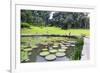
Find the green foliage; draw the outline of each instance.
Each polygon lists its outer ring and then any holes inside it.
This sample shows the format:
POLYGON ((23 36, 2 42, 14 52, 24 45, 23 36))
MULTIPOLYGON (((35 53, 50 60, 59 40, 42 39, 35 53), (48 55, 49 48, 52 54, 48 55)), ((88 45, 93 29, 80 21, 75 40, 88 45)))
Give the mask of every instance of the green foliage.
POLYGON ((21 10, 21 22, 29 23, 29 24, 33 23, 33 15, 31 10, 21 10))
POLYGON ((30 24, 26 23, 21 23, 21 28, 30 28, 30 24))
POLYGON ((75 49, 74 50, 72 54, 72 60, 80 60, 81 58, 82 51, 84 43, 84 41, 82 37, 80 38, 78 38, 75 49))
POLYGON ((89 21, 88 13, 84 12, 85 13, 81 12, 54 12, 53 17, 52 19, 48 19, 50 18, 50 13, 51 15, 52 11, 44 11, 30 10, 21 10, 21 22, 32 24, 33 26, 35 26, 33 25, 42 27, 45 26, 51 26, 60 27, 62 29, 79 28, 89 28, 89 24, 90 26, 89 21))
POLYGON ((55 13, 53 17, 53 21, 50 22, 52 22, 54 26, 61 27, 63 29, 76 28, 89 28, 89 19, 87 15, 88 15, 88 13, 84 13, 78 12, 80 13, 74 12, 58 12, 56 13, 55 13))
MULTIPOLYGON (((33 24, 46 24, 47 20, 48 22, 49 14, 51 12, 45 11, 38 11, 34 10, 36 11, 30 10, 21 10, 21 22, 24 22, 29 23, 35 25, 33 24)), ((37 26, 38 26, 39 25, 37 25, 37 26)), ((40 25, 40 26, 41 26, 42 25, 40 25)))
MULTIPOLYGON (((80 60, 81 59, 82 51, 84 43, 83 37, 79 37, 76 39, 72 39, 75 41, 77 41, 75 45, 75 47, 69 47, 69 49, 67 49, 66 53, 66 57, 68 57, 73 60, 80 60)), ((70 40, 72 40, 71 38, 70 40)))
POLYGON ((26 51, 21 51, 21 60, 22 62, 28 60, 28 52, 26 51))

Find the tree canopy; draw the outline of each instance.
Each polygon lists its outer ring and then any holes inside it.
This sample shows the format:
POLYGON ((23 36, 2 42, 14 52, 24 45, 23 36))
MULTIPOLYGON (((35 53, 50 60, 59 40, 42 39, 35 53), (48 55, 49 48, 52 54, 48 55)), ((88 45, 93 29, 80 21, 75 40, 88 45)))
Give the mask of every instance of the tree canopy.
POLYGON ((29 23, 30 25, 39 26, 52 26, 59 27, 63 29, 76 28, 89 28, 90 24, 89 23, 89 19, 88 14, 90 13, 82 12, 58 12, 46 11, 32 10, 21 10, 21 23, 29 23), (50 18, 51 16, 52 14, 52 18, 50 18))

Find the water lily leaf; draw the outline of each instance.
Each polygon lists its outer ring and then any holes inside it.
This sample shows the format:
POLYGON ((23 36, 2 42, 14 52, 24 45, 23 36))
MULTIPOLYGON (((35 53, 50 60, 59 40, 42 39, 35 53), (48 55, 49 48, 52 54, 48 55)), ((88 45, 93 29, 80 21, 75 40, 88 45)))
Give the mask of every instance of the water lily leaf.
POLYGON ((56 58, 57 57, 53 54, 48 54, 50 55, 45 56, 45 59, 49 61, 55 60, 56 58))
POLYGON ((50 53, 47 51, 42 51, 44 52, 40 52, 40 56, 46 56, 50 53))
POLYGON ((49 52, 52 53, 56 53, 58 51, 55 49, 50 49, 49 52))
POLYGON ((57 57, 61 57, 65 56, 65 53, 63 52, 57 52, 56 55, 57 57))

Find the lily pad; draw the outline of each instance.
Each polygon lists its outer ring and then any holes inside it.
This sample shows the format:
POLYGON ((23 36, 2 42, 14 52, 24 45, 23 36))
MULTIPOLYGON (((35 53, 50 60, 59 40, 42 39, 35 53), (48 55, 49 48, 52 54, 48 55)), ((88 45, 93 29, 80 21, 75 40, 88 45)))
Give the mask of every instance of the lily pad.
POLYGON ((74 47, 76 45, 72 44, 70 46, 74 47))
POLYGON ((25 51, 32 51, 32 48, 27 48, 25 49, 23 50, 25 51))
POLYGON ((63 49, 60 49, 57 51, 61 52, 65 52, 67 50, 63 49))
POLYGON ((21 54, 21 61, 24 61, 28 59, 28 52, 26 51, 22 51, 21 54))
POLYGON ((57 57, 61 57, 65 56, 65 53, 63 52, 57 52, 56 55, 57 57))
POLYGON ((49 44, 47 43, 42 43, 42 45, 47 46, 49 44))
POLYGON ((56 45, 54 45, 53 48, 58 48, 58 46, 56 45))
POLYGON ((28 55, 31 55, 32 53, 33 52, 29 52, 28 55))
POLYGON ((36 48, 38 47, 34 45, 33 47, 32 45, 32 48, 36 48))
POLYGON ((45 59, 49 61, 55 60, 56 58, 57 57, 53 54, 48 54, 50 55, 45 56, 45 59))
POLYGON ((21 48, 23 49, 28 47, 26 45, 22 45, 21 48))
POLYGON ((75 41, 67 41, 68 43, 75 44, 77 42, 75 41))
POLYGON ((40 52, 40 56, 46 56, 50 53, 47 51, 42 51, 44 52, 40 52))
POLYGON ((27 61, 31 61, 28 59, 24 60, 27 61))
POLYGON ((56 49, 52 49, 48 51, 51 53, 56 53, 58 51, 56 49))

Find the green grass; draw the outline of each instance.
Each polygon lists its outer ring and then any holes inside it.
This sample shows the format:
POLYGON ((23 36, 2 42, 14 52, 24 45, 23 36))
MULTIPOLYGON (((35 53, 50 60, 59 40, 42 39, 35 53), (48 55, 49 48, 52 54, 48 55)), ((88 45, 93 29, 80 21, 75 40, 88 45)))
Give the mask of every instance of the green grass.
POLYGON ((22 28, 21 30, 21 34, 27 35, 36 34, 42 34, 40 35, 45 34, 55 34, 64 35, 68 35, 71 31, 71 35, 80 35, 85 34, 83 35, 89 36, 89 29, 72 29, 64 30, 60 28, 54 27, 44 27, 40 28, 42 27, 31 26, 31 28, 30 29, 26 28, 22 28))

